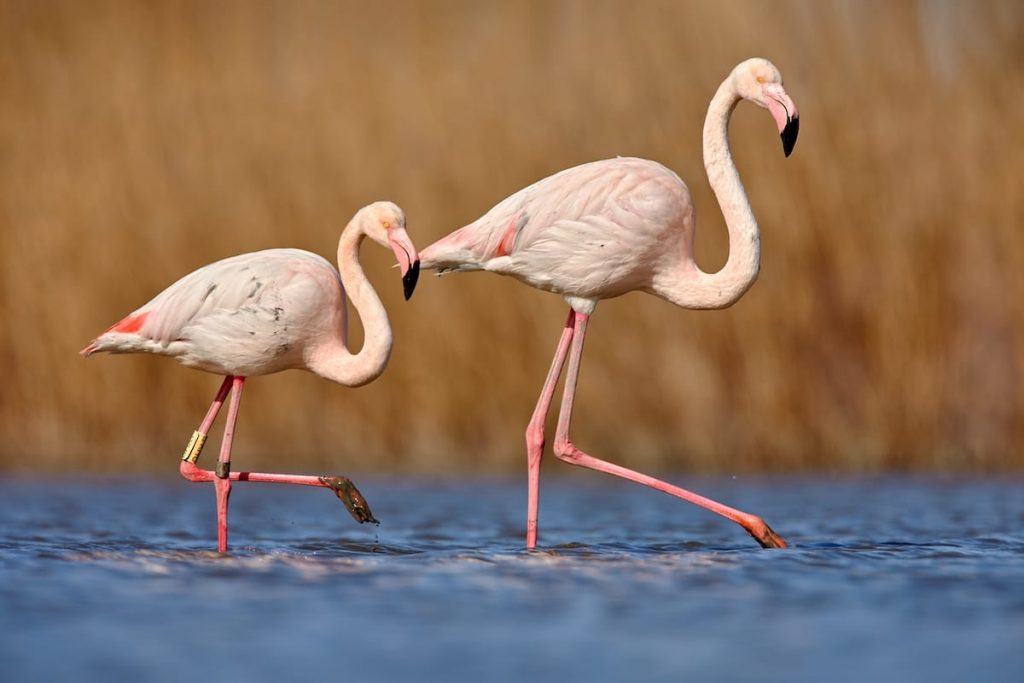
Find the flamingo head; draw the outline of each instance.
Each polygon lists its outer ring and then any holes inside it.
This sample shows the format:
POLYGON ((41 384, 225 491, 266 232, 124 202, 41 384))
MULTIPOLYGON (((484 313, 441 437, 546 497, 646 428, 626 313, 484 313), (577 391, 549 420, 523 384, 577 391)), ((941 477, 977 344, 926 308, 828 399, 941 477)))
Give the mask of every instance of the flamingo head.
POLYGON ((769 111, 776 123, 782 140, 784 154, 788 157, 794 148, 799 130, 799 115, 795 105, 784 89, 782 75, 775 65, 763 58, 753 58, 740 63, 732 72, 732 80, 737 93, 742 97, 769 111))
POLYGON ((395 255, 401 274, 405 299, 410 298, 417 284, 420 267, 417 251, 406 231, 406 219, 403 210, 392 202, 382 201, 371 204, 363 209, 363 228, 366 235, 379 244, 392 250, 395 255))

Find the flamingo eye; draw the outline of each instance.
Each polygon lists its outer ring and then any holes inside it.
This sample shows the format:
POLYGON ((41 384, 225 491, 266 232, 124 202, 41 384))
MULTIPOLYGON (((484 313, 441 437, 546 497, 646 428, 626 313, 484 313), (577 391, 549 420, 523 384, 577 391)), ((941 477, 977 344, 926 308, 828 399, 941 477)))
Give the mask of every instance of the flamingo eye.
POLYGON ((762 76, 758 76, 756 79, 757 83, 760 84, 764 84, 765 82, 765 78, 762 76))
POLYGON ((387 230, 391 228, 391 224, 390 221, 383 221, 383 225, 382 223, 384 229, 387 230))

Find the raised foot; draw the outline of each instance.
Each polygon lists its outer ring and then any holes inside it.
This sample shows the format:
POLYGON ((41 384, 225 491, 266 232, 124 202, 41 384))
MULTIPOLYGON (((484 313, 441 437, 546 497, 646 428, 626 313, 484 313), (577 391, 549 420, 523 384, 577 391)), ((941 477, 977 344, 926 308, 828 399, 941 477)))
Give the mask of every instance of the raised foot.
POLYGON ((758 519, 749 527, 745 527, 749 534, 764 548, 787 548, 788 546, 784 539, 773 531, 763 520, 758 519))
POLYGON ((379 525, 379 521, 372 514, 365 499, 348 477, 340 476, 322 476, 318 478, 321 483, 333 490, 337 497, 341 500, 355 520, 360 523, 371 523, 379 525))

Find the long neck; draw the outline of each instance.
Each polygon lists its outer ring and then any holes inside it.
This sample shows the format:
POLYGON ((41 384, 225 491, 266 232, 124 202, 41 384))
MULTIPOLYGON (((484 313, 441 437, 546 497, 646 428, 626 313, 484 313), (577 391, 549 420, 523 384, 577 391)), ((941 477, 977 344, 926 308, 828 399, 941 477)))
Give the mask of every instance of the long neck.
POLYGON ((690 308, 725 308, 741 297, 757 278, 760 261, 760 243, 758 226, 731 155, 728 138, 728 127, 730 118, 739 98, 729 77, 719 88, 710 104, 703 129, 703 148, 704 162, 710 185, 720 205, 729 233, 729 254, 725 266, 716 273, 704 273, 694 263, 692 276, 681 279, 662 294, 674 303, 690 308))
POLYGON ((353 354, 347 349, 344 330, 331 342, 320 347, 308 360, 309 368, 322 377, 349 386, 359 386, 372 381, 382 373, 388 362, 393 344, 393 338, 386 311, 374 289, 366 277, 358 258, 360 245, 364 237, 363 231, 357 227, 357 222, 353 221, 343 232, 338 246, 338 264, 341 281, 361 321, 364 332, 364 342, 358 354, 353 354))

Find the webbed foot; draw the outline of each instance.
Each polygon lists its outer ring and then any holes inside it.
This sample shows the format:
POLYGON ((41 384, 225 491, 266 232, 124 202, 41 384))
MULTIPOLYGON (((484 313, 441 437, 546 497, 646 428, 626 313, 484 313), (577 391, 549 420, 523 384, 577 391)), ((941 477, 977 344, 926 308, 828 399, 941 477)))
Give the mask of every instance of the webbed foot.
POLYGON ((347 477, 341 476, 320 476, 319 481, 334 491, 335 495, 341 500, 352 516, 359 523, 371 523, 379 525, 379 521, 374 517, 364 497, 347 477))

